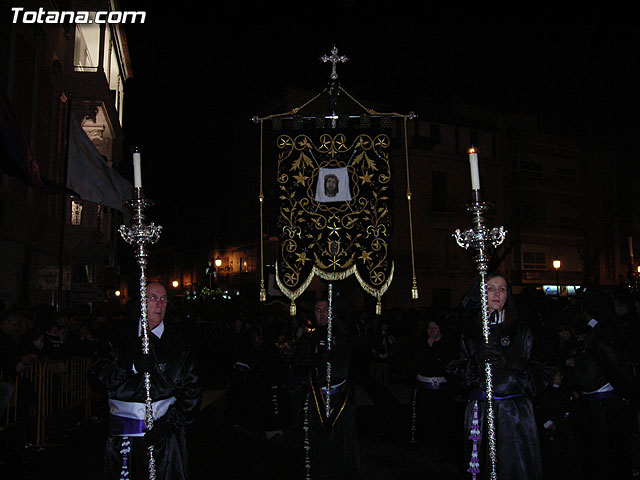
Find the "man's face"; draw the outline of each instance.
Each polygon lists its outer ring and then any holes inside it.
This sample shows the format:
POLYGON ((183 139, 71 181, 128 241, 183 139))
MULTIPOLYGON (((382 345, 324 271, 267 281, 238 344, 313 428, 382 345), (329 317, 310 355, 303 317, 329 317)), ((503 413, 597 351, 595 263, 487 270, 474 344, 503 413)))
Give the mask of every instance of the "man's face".
POLYGON ((314 310, 315 319, 317 326, 323 326, 327 325, 328 321, 328 312, 329 310, 328 301, 324 300, 316 302, 314 310))
POLYGON ((332 176, 328 176, 325 180, 325 194, 328 196, 335 196, 337 192, 337 189, 338 183, 336 178, 332 176))
POLYGON ((503 309, 507 299, 507 281, 502 277, 498 276, 491 279, 487 282, 487 296, 489 312, 500 311, 503 309))
POLYGON ((166 312, 167 302, 167 293, 165 288, 161 284, 153 283, 147 286, 147 317, 150 329, 153 329, 163 321, 166 312))
POLYGON ((427 334, 429 338, 439 339, 440 337, 440 329, 438 325, 434 322, 429 322, 428 326, 427 327, 427 334))

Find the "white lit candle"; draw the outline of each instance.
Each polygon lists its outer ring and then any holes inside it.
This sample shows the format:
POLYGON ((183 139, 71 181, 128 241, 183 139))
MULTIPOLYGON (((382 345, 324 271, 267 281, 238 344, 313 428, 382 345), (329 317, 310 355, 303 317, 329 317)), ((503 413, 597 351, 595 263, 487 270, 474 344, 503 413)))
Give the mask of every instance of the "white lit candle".
POLYGON ((136 151, 133 154, 134 177, 134 188, 142 188, 141 179, 141 157, 140 153, 136 151))
POLYGON ((478 157, 477 150, 472 146, 468 151, 470 164, 471 176, 472 190, 480 190, 480 178, 478 164, 478 157))

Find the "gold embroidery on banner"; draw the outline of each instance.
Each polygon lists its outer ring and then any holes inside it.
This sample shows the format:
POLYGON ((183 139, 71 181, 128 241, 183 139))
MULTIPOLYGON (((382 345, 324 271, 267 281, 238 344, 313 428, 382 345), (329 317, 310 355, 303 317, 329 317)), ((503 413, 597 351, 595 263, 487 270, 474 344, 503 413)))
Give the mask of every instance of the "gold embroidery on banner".
POLYGON ((293 137, 287 134, 280 135, 276 142, 278 149, 278 182, 280 205, 278 216, 280 243, 279 259, 276 265, 276 282, 281 291, 292 300, 298 298, 310 283, 314 275, 329 281, 341 280, 355 273, 363 289, 380 300, 393 278, 393 263, 389 255, 391 227, 389 189, 391 174, 388 153, 390 142, 387 134, 368 135, 360 134, 350 143, 344 133, 328 134, 319 135, 317 143, 304 133, 293 137), (321 168, 346 170, 350 200, 335 202, 317 200, 315 189, 319 185, 318 178, 321 168))

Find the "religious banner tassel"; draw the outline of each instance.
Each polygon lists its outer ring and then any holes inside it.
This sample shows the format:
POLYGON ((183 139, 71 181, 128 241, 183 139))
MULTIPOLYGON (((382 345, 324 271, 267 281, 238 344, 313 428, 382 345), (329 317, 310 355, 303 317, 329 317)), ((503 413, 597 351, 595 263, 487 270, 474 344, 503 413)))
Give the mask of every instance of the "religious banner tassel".
POLYGON ((309 434, 309 393, 306 394, 304 405, 304 418, 303 423, 304 441, 303 445, 304 453, 305 480, 311 480, 311 465, 310 452, 311 448, 309 434))
POLYGON ((411 429, 410 444, 415 446, 416 440, 416 419, 417 417, 416 412, 417 392, 418 386, 417 388, 417 384, 414 388, 412 399, 412 408, 411 425, 411 429))
POLYGON ((129 480, 130 476, 129 475, 129 469, 128 462, 130 450, 130 439, 125 435, 122 439, 120 453, 122 457, 122 465, 120 477, 120 480, 129 480))
POLYGON ((296 316, 297 310, 295 302, 292 298, 289 309, 290 313, 290 316, 296 316))
POLYGON ((480 467, 478 449, 478 442, 481 437, 478 418, 478 402, 474 401, 474 414, 470 431, 469 439, 473 441, 472 447, 472 451, 467 472, 471 473, 473 480, 476 480, 477 475, 480 471, 480 467))
MULTIPOLYGON (((328 289, 328 310, 327 333, 327 348, 328 358, 330 359, 330 355, 332 347, 332 331, 333 309, 333 284, 329 282, 328 289)), ((330 416, 331 410, 331 362, 327 359, 326 366, 326 382, 327 384, 326 391, 325 405, 326 409, 325 413, 327 420, 330 416)))
POLYGON ((263 279, 261 279, 260 284, 260 290, 259 299, 261 302, 265 302, 266 300, 266 292, 263 279))
POLYGON ((376 315, 382 315, 382 306, 380 297, 377 298, 376 309, 376 315))

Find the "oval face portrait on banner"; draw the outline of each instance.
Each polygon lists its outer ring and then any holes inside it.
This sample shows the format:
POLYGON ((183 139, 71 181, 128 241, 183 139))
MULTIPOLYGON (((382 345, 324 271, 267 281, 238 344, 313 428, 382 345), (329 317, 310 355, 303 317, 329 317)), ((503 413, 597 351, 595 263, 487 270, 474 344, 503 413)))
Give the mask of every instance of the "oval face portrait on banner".
POLYGON ((315 193, 315 200, 322 203, 331 202, 343 202, 352 200, 350 190, 348 170, 345 166, 344 168, 321 168, 319 169, 315 193))

